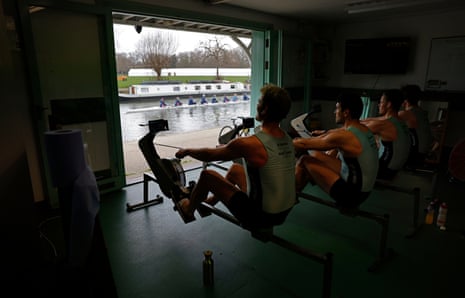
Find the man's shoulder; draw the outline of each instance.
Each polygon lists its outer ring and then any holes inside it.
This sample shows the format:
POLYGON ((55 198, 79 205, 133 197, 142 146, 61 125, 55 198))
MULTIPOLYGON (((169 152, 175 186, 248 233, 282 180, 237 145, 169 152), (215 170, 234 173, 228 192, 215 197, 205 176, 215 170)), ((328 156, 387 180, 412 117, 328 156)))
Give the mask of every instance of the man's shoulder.
POLYGON ((259 140, 257 136, 253 135, 250 136, 240 137, 233 140, 227 146, 233 151, 240 154, 241 157, 248 159, 252 157, 264 155, 266 151, 264 144, 259 140))
POLYGON ((363 125, 357 126, 352 126, 354 125, 350 126, 345 129, 335 130, 332 134, 337 138, 343 139, 347 142, 351 142, 357 140, 358 140, 358 136, 363 134, 366 131, 370 131, 367 127, 363 125), (366 129, 365 131, 362 127, 363 127, 367 128, 366 129))
POLYGON ((412 109, 404 111, 399 111, 398 115, 402 120, 406 120, 414 118, 416 118, 416 112, 412 109))
POLYGON ((367 126, 362 123, 357 123, 359 124, 351 125, 347 128, 348 131, 353 132, 353 130, 358 131, 363 133, 370 132, 370 130, 367 126))
POLYGON ((235 145, 238 146, 247 146, 255 144, 258 142, 260 142, 257 136, 255 135, 249 135, 251 136, 246 136, 238 137, 232 140, 230 143, 235 145))
POLYGON ((380 124, 388 122, 388 118, 384 117, 385 116, 382 116, 378 117, 374 117, 368 118, 364 120, 360 121, 365 124, 368 123, 375 123, 380 124))

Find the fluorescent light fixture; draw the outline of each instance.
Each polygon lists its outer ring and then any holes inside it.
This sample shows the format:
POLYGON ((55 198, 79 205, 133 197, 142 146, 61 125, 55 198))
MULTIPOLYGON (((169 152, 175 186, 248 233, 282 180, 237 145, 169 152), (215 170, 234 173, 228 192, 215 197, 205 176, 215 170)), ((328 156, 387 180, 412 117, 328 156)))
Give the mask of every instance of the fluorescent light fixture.
POLYGON ((405 7, 409 7, 426 4, 442 1, 440 0, 357 0, 350 0, 346 2, 346 10, 348 14, 352 14, 370 12, 386 10, 405 7))
POLYGON ((29 6, 29 13, 33 13, 38 12, 44 9, 45 9, 45 7, 35 6, 29 6))
POLYGON ((232 1, 230 0, 208 0, 209 3, 213 5, 220 4, 232 1))

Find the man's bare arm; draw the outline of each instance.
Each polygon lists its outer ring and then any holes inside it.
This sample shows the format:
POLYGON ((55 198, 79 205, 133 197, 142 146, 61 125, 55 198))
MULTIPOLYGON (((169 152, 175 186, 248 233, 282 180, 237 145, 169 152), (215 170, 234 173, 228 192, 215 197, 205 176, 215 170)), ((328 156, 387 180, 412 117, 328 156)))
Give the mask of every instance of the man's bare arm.
POLYGON ((208 148, 185 148, 178 150, 175 155, 178 158, 183 158, 186 156, 190 156, 198 160, 207 162, 214 161, 225 161, 240 158, 244 158, 252 163, 259 165, 266 163, 266 151, 256 137, 251 136, 249 137, 238 138, 229 142, 228 144, 214 148, 206 147, 208 148))
POLYGON ((310 138, 298 138, 294 139, 294 145, 296 149, 305 150, 316 150, 325 151, 335 149, 341 149, 350 155, 356 156, 360 154, 361 148, 360 144, 356 138, 352 133, 345 130, 336 129, 327 132, 327 133, 318 137, 310 138))
POLYGON ((366 120, 368 119, 361 121, 361 123, 365 125, 375 134, 381 137, 382 140, 387 141, 392 141, 396 139, 397 137, 397 131, 394 125, 390 121, 385 119, 381 120, 366 120))

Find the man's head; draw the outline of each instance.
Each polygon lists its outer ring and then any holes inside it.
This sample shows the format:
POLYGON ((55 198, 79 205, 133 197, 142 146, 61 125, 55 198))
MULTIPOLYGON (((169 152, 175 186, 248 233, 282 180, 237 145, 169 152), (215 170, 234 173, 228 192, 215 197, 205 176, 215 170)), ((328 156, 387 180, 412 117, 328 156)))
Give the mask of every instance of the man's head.
POLYGON ((422 92, 419 86, 417 85, 406 85, 401 88, 401 89, 403 96, 404 101, 405 101, 411 106, 417 106, 419 101, 421 98, 422 92))
POLYGON ((287 91, 284 89, 272 84, 267 84, 260 89, 261 97, 258 103, 257 107, 257 111, 256 120, 260 121, 279 122, 286 117, 290 109, 291 105, 291 99, 287 91))
POLYGON ((402 98, 402 94, 400 90, 396 89, 390 89, 385 91, 381 97, 379 104, 379 113, 380 115, 384 115, 388 112, 390 111, 394 113, 398 112, 402 104, 403 99, 402 98))
POLYGON ((363 111, 363 104, 360 96, 352 93, 346 93, 340 95, 336 101, 336 107, 335 112, 336 124, 343 124, 346 120, 353 119, 359 119, 363 111))

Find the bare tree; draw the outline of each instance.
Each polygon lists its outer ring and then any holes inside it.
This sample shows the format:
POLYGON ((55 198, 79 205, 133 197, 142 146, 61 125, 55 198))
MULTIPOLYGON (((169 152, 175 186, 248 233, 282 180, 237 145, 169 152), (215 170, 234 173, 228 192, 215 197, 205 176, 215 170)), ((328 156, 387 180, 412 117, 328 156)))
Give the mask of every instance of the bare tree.
POLYGON ((130 68, 136 67, 141 65, 141 61, 140 61, 137 56, 134 52, 130 52, 128 53, 116 53, 115 57, 116 59, 116 63, 117 73, 120 74, 127 74, 130 68))
POLYGON ((214 59, 216 66, 216 79, 220 80, 219 68, 226 62, 228 57, 227 52, 227 44, 224 43, 221 38, 215 35, 212 39, 208 39, 207 41, 200 41, 200 48, 203 50, 205 59, 212 58, 214 59))
POLYGON ((161 76, 162 69, 169 67, 172 62, 172 56, 175 55, 175 52, 178 46, 178 42, 176 38, 172 33, 161 31, 155 31, 149 33, 141 38, 138 42, 136 46, 136 51, 141 60, 143 64, 153 68, 157 75, 157 79, 160 80, 161 76))
POLYGON ((252 60, 251 51, 252 43, 252 39, 241 39, 238 37, 234 35, 231 35, 230 38, 234 41, 235 41, 238 46, 243 49, 244 53, 247 57, 249 63, 250 65, 252 60), (248 45, 244 42, 247 41, 248 41, 248 45))
POLYGON ((247 55, 242 48, 237 47, 228 51, 227 56, 228 54, 228 60, 224 63, 223 67, 228 67, 241 68, 250 67, 250 65, 249 60, 247 55))

